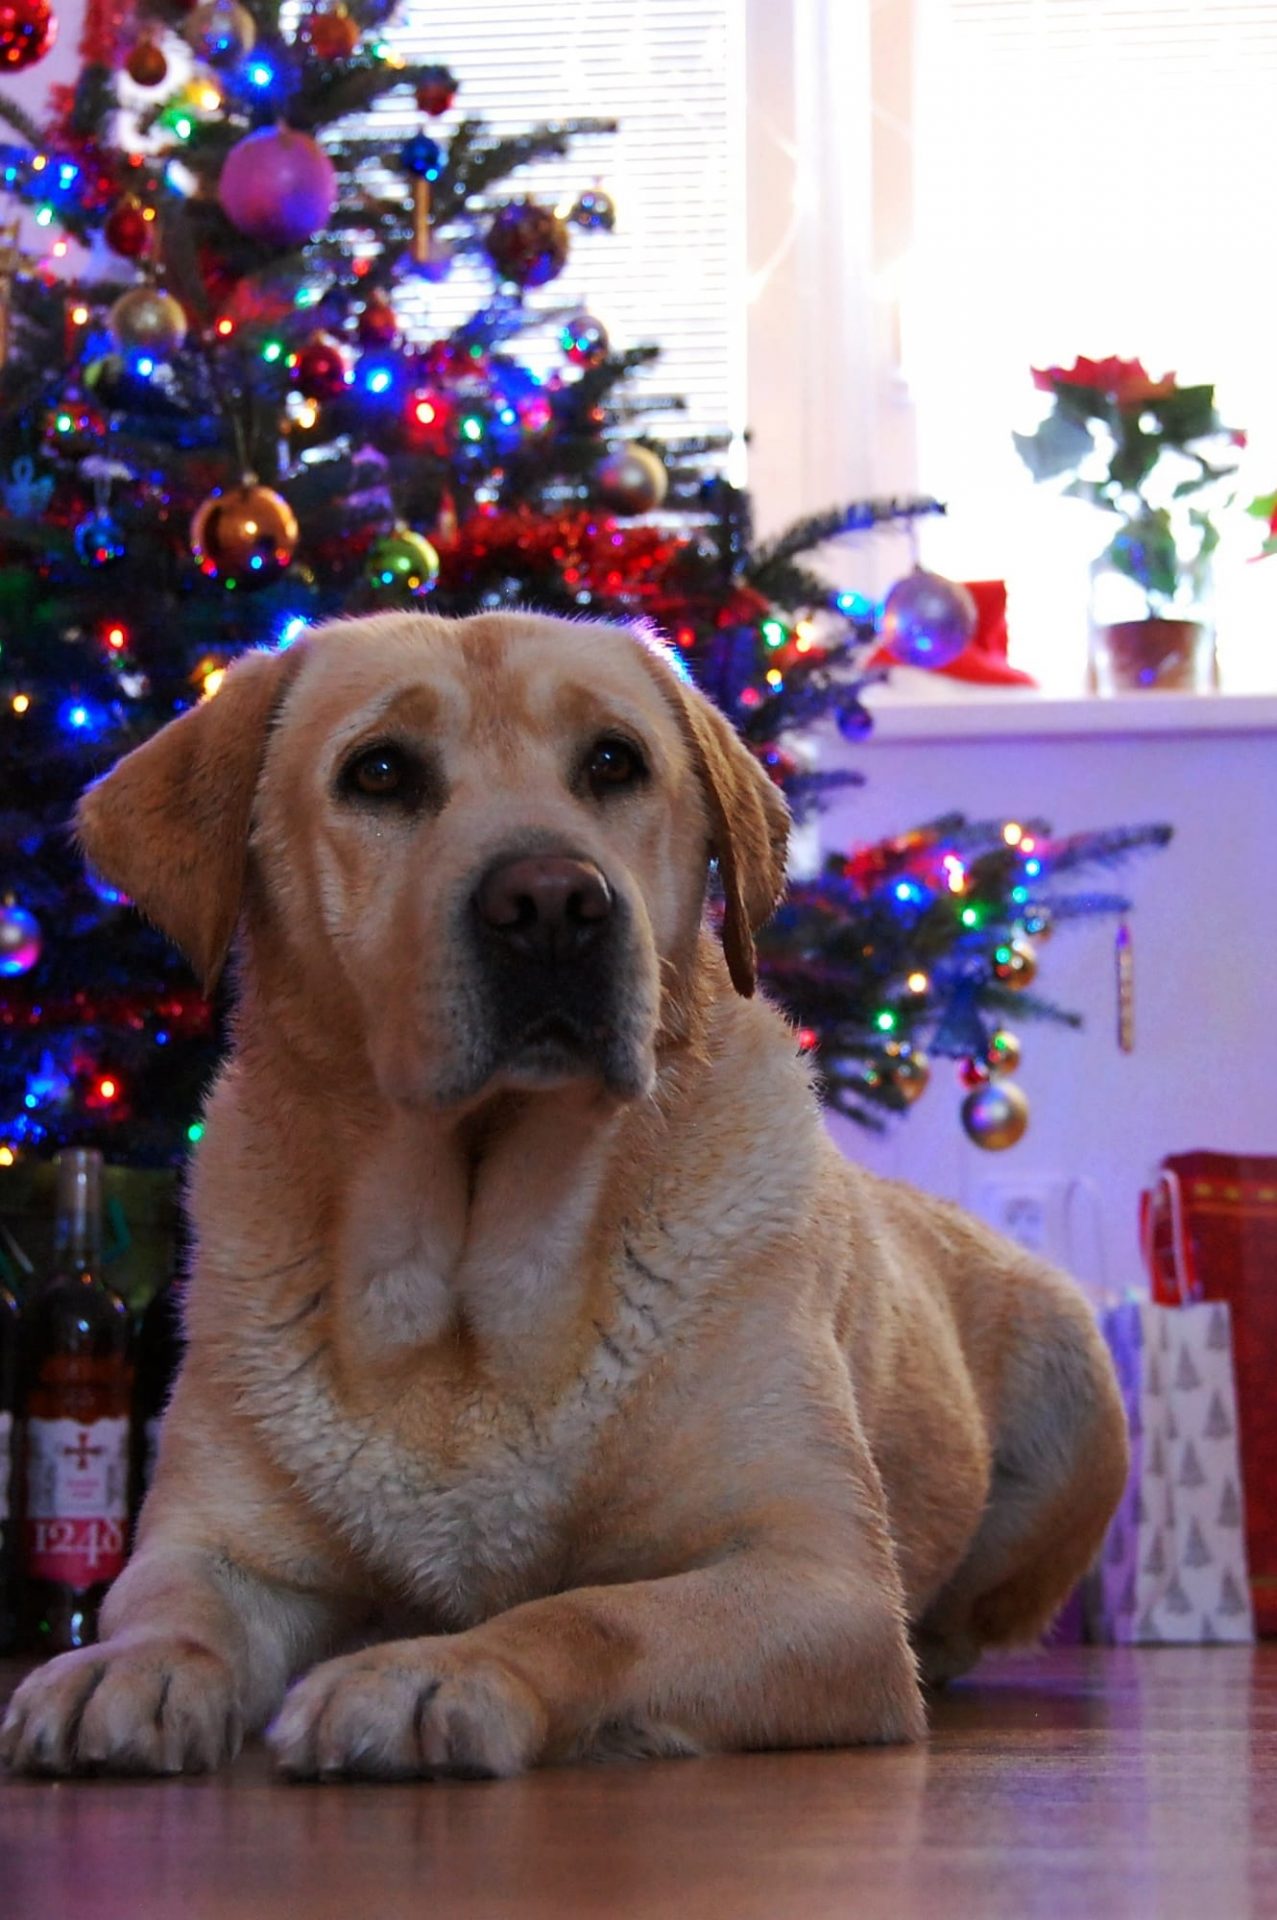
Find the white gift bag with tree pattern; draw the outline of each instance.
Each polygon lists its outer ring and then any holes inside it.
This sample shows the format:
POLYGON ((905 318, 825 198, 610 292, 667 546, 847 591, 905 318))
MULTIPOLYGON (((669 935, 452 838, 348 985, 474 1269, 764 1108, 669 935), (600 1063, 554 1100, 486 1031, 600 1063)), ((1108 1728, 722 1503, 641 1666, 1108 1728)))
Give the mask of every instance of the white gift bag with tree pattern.
POLYGON ((1133 1299, 1107 1309, 1101 1320, 1118 1374, 1131 1432, 1132 1466, 1128 1483, 1089 1586, 1092 1637, 1119 1644, 1247 1643, 1255 1638, 1248 1579, 1229 1308, 1222 1301, 1168 1308, 1133 1299))

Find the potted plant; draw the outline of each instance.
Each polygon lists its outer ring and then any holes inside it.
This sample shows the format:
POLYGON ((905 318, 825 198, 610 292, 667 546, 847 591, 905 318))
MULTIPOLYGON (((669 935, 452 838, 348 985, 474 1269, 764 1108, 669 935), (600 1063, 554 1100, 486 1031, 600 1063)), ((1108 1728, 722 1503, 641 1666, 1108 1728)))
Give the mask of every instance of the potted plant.
POLYGON ((1236 469, 1227 462, 1227 448, 1244 445, 1244 436, 1224 428, 1216 411, 1213 385, 1180 386, 1172 373, 1154 380, 1138 360, 1078 358, 1072 368, 1032 369, 1034 385, 1051 396, 1051 409, 1033 434, 1014 434, 1017 449, 1036 480, 1071 478, 1062 491, 1110 514, 1117 524, 1092 567, 1089 678, 1093 690, 1107 693, 1149 688, 1191 690, 1215 685, 1214 634, 1210 608, 1212 560, 1220 535, 1207 503, 1222 504, 1222 485, 1236 469))

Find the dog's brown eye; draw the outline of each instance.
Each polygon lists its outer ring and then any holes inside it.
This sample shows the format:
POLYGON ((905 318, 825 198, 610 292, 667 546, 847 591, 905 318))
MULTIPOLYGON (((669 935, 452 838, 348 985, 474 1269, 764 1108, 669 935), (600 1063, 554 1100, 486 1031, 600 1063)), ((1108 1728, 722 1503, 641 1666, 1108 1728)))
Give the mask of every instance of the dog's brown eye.
POLYGON ((639 750, 630 742, 618 736, 604 736, 593 745, 586 761, 584 771, 586 780, 593 793, 599 795, 633 786, 646 777, 647 767, 639 750))
POLYGON ((419 768, 404 750, 392 744, 382 744, 362 750, 348 762, 342 772, 341 785, 343 792, 353 798, 401 801, 409 800, 419 781, 419 768))

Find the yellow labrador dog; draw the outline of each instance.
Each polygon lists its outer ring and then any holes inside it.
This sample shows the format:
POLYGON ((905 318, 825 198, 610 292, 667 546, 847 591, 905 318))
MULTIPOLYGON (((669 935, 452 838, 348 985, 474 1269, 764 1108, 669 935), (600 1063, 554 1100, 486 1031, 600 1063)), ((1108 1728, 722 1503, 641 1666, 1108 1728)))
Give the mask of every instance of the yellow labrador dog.
POLYGON ((1039 1631, 1095 1553, 1126 1473, 1124 1426, 1110 1366, 1084 1302, 1066 1281, 952 1208, 847 1165, 830 1143, 789 1026, 755 991, 752 937, 783 891, 785 805, 728 725, 643 641, 621 630, 512 613, 463 621, 394 613, 319 630, 287 652, 248 655, 219 692, 128 757, 83 800, 78 824, 89 858, 215 979, 239 929, 240 990, 233 1051, 211 1096, 190 1199, 199 1246, 189 1294, 189 1351, 168 1416, 134 1558, 107 1598, 102 1643, 38 1669, 17 1692, 3 1738, 12 1766, 51 1773, 210 1769, 263 1726, 283 1772, 297 1777, 499 1775, 570 1756, 916 1740, 925 1731, 921 1684, 1039 1631), (726 896, 721 950, 701 920, 711 856, 726 896))

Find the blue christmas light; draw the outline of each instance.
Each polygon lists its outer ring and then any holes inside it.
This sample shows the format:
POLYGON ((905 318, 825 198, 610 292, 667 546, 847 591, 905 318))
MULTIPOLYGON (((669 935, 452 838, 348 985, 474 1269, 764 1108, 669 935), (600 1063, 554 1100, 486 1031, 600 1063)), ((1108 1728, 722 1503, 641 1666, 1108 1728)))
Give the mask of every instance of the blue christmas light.
POLYGON ((1040 861, 1036 859, 1030 859, 1026 861, 1024 870, 1027 876, 1033 878, 1039 877, 1042 871, 1042 866, 1040 861))
POLYGON ((108 717, 104 709, 92 702, 72 697, 63 703, 58 712, 59 724, 68 732, 78 733, 90 738, 100 734, 107 724, 108 717))
POLYGON ((835 604, 839 612, 852 619, 867 619, 873 617, 875 610, 874 602, 858 592, 844 591, 837 595, 835 604))
POLYGON ((245 70, 245 76, 250 85, 259 90, 267 90, 276 78, 275 70, 268 61, 257 55, 248 64, 245 70))
POLYGON ((282 651, 292 645, 308 627, 308 622, 302 615, 291 615, 284 618, 278 631, 277 648, 282 651))
POLYGON ((134 363, 134 370, 143 378, 149 378, 154 373, 156 362, 148 355, 141 355, 134 363))
POLYGON ((366 391, 375 396, 383 396, 393 387, 395 375, 393 369, 383 362, 361 364, 360 376, 366 391))

